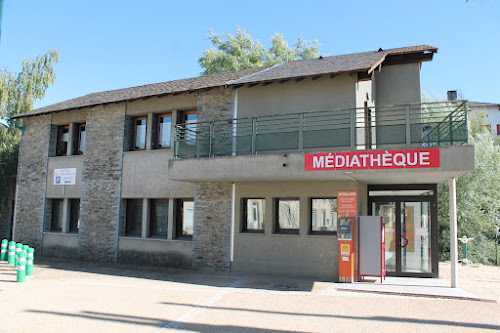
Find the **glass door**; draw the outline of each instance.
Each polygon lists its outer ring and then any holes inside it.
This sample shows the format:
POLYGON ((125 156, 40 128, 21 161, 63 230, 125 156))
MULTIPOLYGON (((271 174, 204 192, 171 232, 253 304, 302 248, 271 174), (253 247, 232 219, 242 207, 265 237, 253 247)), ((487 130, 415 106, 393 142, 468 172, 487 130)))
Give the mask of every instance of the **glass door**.
POLYGON ((401 263, 400 268, 401 273, 402 272, 431 273, 432 268, 431 261, 431 246, 430 242, 431 236, 431 229, 430 218, 431 214, 429 201, 405 201, 400 203, 400 214, 399 228, 401 229, 400 250, 401 263))
POLYGON ((370 197, 370 207, 371 215, 384 217, 385 225, 385 248, 386 268, 388 275, 403 276, 419 276, 424 277, 437 276, 437 230, 435 218, 436 211, 432 199, 421 197, 410 197, 370 197))

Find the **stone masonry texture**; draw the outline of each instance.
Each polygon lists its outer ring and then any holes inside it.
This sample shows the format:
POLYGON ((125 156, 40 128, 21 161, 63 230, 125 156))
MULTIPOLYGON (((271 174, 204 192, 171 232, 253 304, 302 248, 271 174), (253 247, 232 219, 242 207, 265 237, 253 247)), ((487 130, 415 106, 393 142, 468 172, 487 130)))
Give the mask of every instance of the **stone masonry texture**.
MULTIPOLYGON (((231 219, 232 198, 231 194, 232 186, 228 183, 199 183, 195 185, 193 252, 192 263, 195 268, 208 271, 230 271, 231 219)), ((199 93, 197 107, 198 121, 206 121, 228 119, 233 119, 234 103, 234 89, 221 87, 199 93)))
POLYGON ((234 90, 231 88, 226 88, 221 87, 199 93, 197 106, 198 110, 198 122, 206 121, 228 119, 233 119, 234 101, 234 90))
POLYGON ((120 103, 96 107, 88 111, 87 116, 86 138, 87 150, 84 156, 82 175, 82 192, 80 214, 80 223, 78 249, 78 255, 81 259, 94 261, 117 262, 118 240, 124 202, 121 198, 121 185, 122 167, 125 126, 125 103, 120 103))
POLYGON ((228 183, 199 183, 195 185, 194 212, 193 259, 193 267, 199 269, 213 272, 217 271, 228 272, 230 268, 231 217, 232 184, 228 183))
POLYGON ((25 130, 21 141, 18 164, 17 188, 16 199, 14 236, 15 241, 32 246, 38 251, 40 251, 42 244, 44 219, 47 217, 47 208, 45 196, 47 183, 47 179, 48 158, 47 153, 49 149, 51 129, 51 115, 43 115, 41 116, 31 117, 24 119, 25 130))

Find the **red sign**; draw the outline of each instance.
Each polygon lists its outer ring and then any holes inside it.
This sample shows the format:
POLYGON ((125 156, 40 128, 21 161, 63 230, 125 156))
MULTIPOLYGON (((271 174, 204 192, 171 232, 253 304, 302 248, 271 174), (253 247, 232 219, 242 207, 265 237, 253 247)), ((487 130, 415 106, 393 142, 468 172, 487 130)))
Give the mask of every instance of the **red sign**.
POLYGON ((434 168, 440 166, 440 151, 436 148, 427 148, 425 149, 389 150, 377 151, 343 152, 333 153, 313 153, 305 155, 305 171, 336 170, 351 170, 374 169, 394 169, 417 168, 434 168))
POLYGON ((356 216, 357 214, 357 192, 355 191, 339 191, 338 194, 338 215, 341 216, 356 216))

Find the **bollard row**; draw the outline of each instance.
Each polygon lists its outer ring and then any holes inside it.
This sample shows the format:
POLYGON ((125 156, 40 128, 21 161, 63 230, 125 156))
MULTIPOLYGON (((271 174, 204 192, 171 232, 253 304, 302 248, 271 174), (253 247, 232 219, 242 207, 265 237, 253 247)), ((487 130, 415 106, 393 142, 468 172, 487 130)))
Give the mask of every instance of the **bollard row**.
POLYGON ((28 246, 21 243, 17 243, 14 241, 8 241, 7 239, 3 239, 1 243, 1 250, 0 261, 7 261, 7 263, 14 266, 17 270, 17 282, 25 282, 27 276, 33 276, 34 248, 28 246))

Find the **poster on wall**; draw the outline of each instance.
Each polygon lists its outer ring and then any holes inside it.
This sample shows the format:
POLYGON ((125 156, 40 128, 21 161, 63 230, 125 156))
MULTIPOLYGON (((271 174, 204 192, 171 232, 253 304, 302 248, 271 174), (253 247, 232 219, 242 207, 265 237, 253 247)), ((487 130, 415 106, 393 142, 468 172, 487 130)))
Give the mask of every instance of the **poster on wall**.
POLYGON ((76 183, 76 168, 70 168, 66 169, 54 169, 54 185, 75 185, 76 183))
POLYGON ((339 191, 338 194, 338 215, 341 216, 356 216, 357 214, 357 192, 355 191, 339 191))

